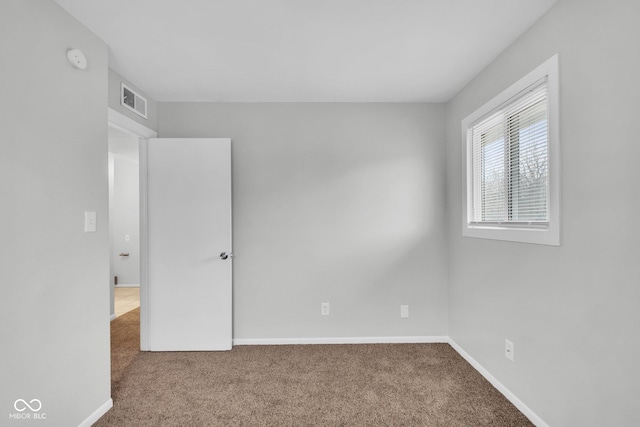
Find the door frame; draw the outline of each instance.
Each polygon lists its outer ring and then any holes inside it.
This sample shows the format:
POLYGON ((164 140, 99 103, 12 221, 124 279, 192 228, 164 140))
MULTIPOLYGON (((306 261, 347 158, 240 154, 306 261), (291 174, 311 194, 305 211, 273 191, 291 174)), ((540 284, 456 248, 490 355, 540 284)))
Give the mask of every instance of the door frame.
POLYGON ((147 216, 147 151, 148 143, 147 139, 157 137, 157 132, 147 127, 111 108, 108 108, 108 125, 138 137, 139 141, 139 193, 140 207, 139 211, 140 241, 140 351, 149 351, 149 326, 148 283, 148 239, 147 216))

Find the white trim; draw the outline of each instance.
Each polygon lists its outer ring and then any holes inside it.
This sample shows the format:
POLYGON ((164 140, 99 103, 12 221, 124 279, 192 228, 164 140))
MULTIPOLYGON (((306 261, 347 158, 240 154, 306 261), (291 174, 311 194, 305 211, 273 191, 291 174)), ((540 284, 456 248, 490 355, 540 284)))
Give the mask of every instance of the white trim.
POLYGON ((501 383, 482 366, 459 346, 453 339, 449 338, 449 344, 475 369, 488 381, 502 394, 537 427, 550 427, 545 422, 508 389, 501 383))
POLYGON ((401 336, 397 337, 338 337, 316 338, 266 338, 244 339, 233 339, 233 345, 296 345, 319 344, 376 344, 405 343, 449 343, 449 338, 446 336, 401 336))
POLYGON ((113 401, 110 397, 107 402, 106 402, 97 409, 78 426, 80 427, 90 427, 102 417, 107 411, 113 407, 113 401))
POLYGON ((111 314, 110 317, 110 321, 113 321, 116 317, 115 313, 113 314, 111 314))
POLYGON ((108 110, 108 120, 109 124, 118 129, 135 135, 144 138, 153 138, 157 137, 157 132, 145 126, 115 110, 109 107, 108 110))
POLYGON ((120 284, 114 285, 115 288, 136 288, 140 287, 140 284, 120 284))
POLYGON ((150 351, 149 338, 149 286, 148 284, 149 270, 148 219, 148 200, 147 196, 148 192, 148 139, 141 139, 139 146, 139 213, 140 217, 139 224, 140 228, 139 232, 140 240, 140 312, 140 347, 141 351, 150 351))
POLYGON ((462 236, 469 237, 560 246, 560 173, 559 104, 559 58, 556 54, 518 81, 468 116, 462 122, 462 236), (470 167, 468 161, 471 157, 469 139, 470 125, 505 103, 518 94, 538 81, 546 75, 547 79, 548 90, 549 140, 549 225, 545 228, 528 228, 489 226, 473 226, 468 223, 468 210, 470 193, 468 194, 470 167))
POLYGON ((233 297, 234 293, 234 287, 233 282, 234 278, 233 274, 234 266, 233 241, 233 196, 234 192, 233 183, 233 142, 231 138, 228 138, 229 142, 229 161, 230 179, 230 199, 229 228, 230 232, 229 237, 229 251, 230 255, 229 259, 230 265, 231 303, 231 326, 229 334, 231 350, 234 344, 233 336, 234 316, 233 317, 234 309, 234 301, 233 297))

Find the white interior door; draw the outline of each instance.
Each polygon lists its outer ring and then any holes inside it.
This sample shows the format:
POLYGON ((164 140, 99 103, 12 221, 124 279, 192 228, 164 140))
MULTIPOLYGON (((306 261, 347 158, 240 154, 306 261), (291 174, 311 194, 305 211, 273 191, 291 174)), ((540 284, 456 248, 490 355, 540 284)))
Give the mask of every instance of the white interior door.
POLYGON ((148 337, 150 351, 189 351, 230 350, 232 345, 232 258, 220 254, 232 254, 231 226, 231 139, 204 139, 160 138, 148 140, 147 155, 147 230, 148 252, 148 337))

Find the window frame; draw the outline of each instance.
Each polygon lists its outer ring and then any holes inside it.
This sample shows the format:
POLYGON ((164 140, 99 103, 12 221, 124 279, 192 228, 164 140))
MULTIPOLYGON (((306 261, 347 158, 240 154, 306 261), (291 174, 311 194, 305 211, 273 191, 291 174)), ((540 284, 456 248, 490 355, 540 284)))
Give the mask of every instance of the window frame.
POLYGON ((467 117, 462 122, 462 235, 466 237, 560 246, 560 168, 559 123, 559 60, 556 54, 467 117), (473 190, 472 169, 473 159, 471 129, 477 122, 494 114, 524 91, 544 79, 547 78, 548 98, 548 214, 549 224, 531 223, 470 222, 470 207, 473 202, 473 197, 479 197, 478 189, 473 190))

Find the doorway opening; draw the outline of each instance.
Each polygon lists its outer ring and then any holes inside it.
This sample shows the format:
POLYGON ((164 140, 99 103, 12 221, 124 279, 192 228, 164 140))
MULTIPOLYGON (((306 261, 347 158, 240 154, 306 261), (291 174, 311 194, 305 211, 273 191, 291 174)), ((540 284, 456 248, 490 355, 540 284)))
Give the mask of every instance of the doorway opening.
MULTIPOLYGON (((139 304, 139 312, 134 309, 125 313, 124 317, 128 314, 135 314, 136 320, 135 325, 138 332, 139 340, 138 351, 148 351, 148 341, 147 328, 148 323, 147 248, 147 230, 146 183, 146 146, 147 139, 158 137, 156 132, 119 112, 108 107, 108 125, 110 134, 116 139, 129 140, 119 145, 116 141, 109 149, 115 153, 109 155, 109 176, 113 178, 114 197, 118 187, 118 157, 130 160, 136 159, 138 164, 133 167, 125 162, 119 162, 129 167, 130 180, 134 181, 132 169, 136 170, 137 183, 135 190, 129 189, 129 195, 137 193, 137 223, 130 218, 133 223, 132 232, 125 231, 121 228, 110 227, 113 241, 110 258, 112 262, 109 284, 111 299, 111 320, 115 319, 116 315, 115 292, 122 293, 135 293, 127 297, 130 301, 124 301, 122 310, 127 310, 126 304, 134 305, 139 304), (118 269, 118 261, 124 267, 128 267, 123 276, 118 269), (137 248, 137 260, 132 254, 131 248, 137 248), (118 287, 115 286, 115 276, 118 276, 118 287), (121 285, 135 285, 139 287, 126 287, 121 285), (134 242, 134 235, 137 235, 137 242, 134 242)), ((112 206, 110 202, 110 217, 112 206)), ((110 181, 110 194, 112 186, 110 181)))
POLYGON ((140 226, 139 161, 139 137, 109 124, 108 133, 109 189, 110 279, 112 296, 111 307, 112 319, 140 307, 140 226))

